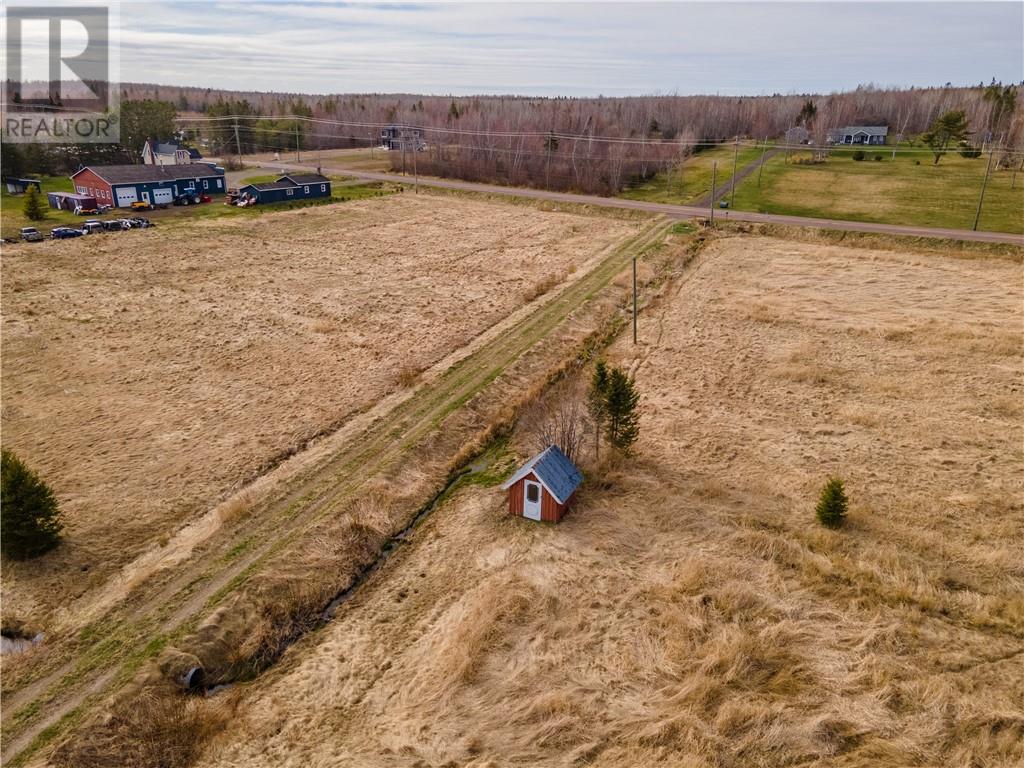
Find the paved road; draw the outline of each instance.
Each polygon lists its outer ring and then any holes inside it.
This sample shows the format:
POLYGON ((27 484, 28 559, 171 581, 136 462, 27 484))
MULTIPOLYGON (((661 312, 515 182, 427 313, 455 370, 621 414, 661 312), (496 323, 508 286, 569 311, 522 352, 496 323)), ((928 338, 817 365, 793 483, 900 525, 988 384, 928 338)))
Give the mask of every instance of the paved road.
MULTIPOLYGON (((845 231, 1009 244, 1024 246, 1024 236, 998 232, 886 224, 729 210, 715 210, 714 215, 717 219, 757 223, 764 223, 845 231)), ((637 210, 662 214, 675 218, 707 217, 712 208, 647 202, 608 197, 604 197, 434 178, 420 177, 418 182, 421 186, 499 195, 513 196, 595 206, 637 210)), ((342 174, 365 180, 382 181, 399 181, 412 185, 414 180, 411 176, 402 177, 395 174, 357 170, 324 163, 324 173, 342 174)), ((261 163, 263 168, 287 171, 316 169, 312 165, 285 163, 261 163)))

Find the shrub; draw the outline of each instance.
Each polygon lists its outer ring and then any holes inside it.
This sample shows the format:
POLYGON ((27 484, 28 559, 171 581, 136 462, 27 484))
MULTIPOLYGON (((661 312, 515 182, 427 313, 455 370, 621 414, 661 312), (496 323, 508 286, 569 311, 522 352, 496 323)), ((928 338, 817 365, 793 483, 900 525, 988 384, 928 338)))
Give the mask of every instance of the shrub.
POLYGON ((876 154, 872 157, 874 161, 881 161, 884 157, 880 154, 876 154))
POLYGON ((33 185, 29 185, 24 198, 23 207, 23 212, 26 218, 32 221, 38 221, 43 220, 46 216, 46 210, 43 204, 38 189, 33 185))
POLYGON ((864 160, 866 156, 865 152, 862 150, 857 150, 852 153, 852 159, 859 162, 864 160))
POLYGON ((959 154, 963 157, 969 159, 977 158, 981 156, 982 152, 981 148, 965 144, 960 147, 959 154))
POLYGON ((5 556, 17 559, 28 559, 41 555, 57 546, 60 542, 62 526, 57 502, 50 488, 12 452, 3 450, 0 465, 0 549, 5 556))
POLYGON ((822 489, 816 509, 816 516, 821 524, 830 528, 839 528, 845 520, 848 503, 842 480, 836 477, 830 477, 822 489))

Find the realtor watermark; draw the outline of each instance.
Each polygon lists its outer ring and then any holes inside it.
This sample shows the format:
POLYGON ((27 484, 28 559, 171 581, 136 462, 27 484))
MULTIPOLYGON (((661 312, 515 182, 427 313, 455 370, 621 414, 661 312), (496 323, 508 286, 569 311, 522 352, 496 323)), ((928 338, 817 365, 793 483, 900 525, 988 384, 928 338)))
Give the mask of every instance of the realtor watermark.
POLYGON ((18 143, 117 143, 120 139, 118 112, 120 91, 118 73, 119 56, 117 30, 118 8, 116 3, 79 3, 15 0, 6 4, 3 20, 4 65, 3 140, 18 143))

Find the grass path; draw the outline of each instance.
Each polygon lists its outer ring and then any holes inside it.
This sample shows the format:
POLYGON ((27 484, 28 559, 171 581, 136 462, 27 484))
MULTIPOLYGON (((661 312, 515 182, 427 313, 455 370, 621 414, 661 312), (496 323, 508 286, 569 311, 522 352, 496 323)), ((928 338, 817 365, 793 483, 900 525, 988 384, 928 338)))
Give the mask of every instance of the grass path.
POLYGON ((217 537, 216 547, 179 565, 168 582, 149 579, 124 603, 83 631, 64 649, 63 657, 22 688, 4 697, 3 764, 18 765, 77 723, 112 689, 127 682, 140 666, 160 652, 168 642, 189 632, 204 616, 257 572, 263 564, 347 500, 371 477, 394 465, 448 416, 495 380, 505 370, 611 282, 635 254, 662 238, 668 225, 661 219, 645 224, 637 234, 610 250, 592 269, 448 369, 434 381, 422 385, 384 417, 373 422, 364 431, 295 482, 288 491, 261 504, 240 527, 217 537))

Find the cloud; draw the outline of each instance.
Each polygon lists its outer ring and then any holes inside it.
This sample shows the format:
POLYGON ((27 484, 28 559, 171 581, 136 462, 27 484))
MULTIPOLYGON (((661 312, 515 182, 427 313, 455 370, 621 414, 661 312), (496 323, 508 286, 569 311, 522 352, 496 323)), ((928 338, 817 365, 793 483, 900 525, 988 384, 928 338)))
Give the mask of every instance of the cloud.
POLYGON ((908 85, 976 82, 989 79, 1018 80, 1024 67, 1024 11, 1019 3, 484 3, 231 3, 176 2, 125 3, 121 12, 122 76, 124 80, 296 92, 376 92, 565 94, 572 95, 667 93, 762 93, 845 89, 866 82, 908 85))

